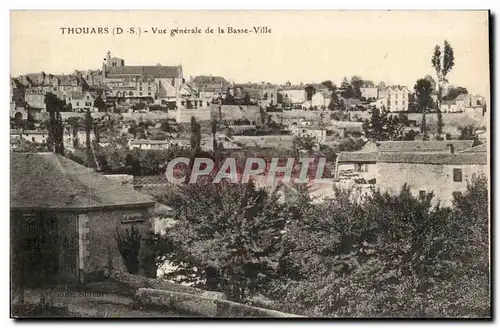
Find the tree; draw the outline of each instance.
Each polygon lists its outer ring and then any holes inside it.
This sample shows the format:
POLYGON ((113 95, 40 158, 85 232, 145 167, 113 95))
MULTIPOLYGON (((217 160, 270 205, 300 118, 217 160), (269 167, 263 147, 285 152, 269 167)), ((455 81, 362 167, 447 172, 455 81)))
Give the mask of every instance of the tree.
POLYGON ((466 88, 458 86, 458 87, 449 88, 445 96, 443 96, 443 100, 453 100, 458 96, 462 94, 468 94, 468 90, 466 88))
POLYGON ((243 100, 243 104, 245 105, 249 105, 251 104, 251 100, 250 95, 248 92, 246 92, 244 97, 243 100))
POLYGON ((330 80, 325 80, 327 81, 323 81, 321 84, 327 88, 328 90, 332 90, 334 88, 335 84, 330 80))
POLYGON ((191 119, 191 137, 190 142, 191 148, 195 154, 201 151, 201 127, 194 116, 192 116, 191 119))
POLYGON ((462 140, 474 140, 474 146, 480 143, 478 137, 475 132, 475 128, 473 124, 469 125, 462 127, 459 128, 460 132, 460 136, 459 139, 462 140))
POLYGON ((159 200, 173 206, 177 222, 157 244, 163 251, 159 258, 163 260, 167 259, 176 265, 176 269, 166 277, 197 283, 202 286, 210 285, 210 289, 226 293, 229 299, 242 302, 261 290, 266 290, 269 283, 279 272, 280 260, 280 248, 287 217, 286 207, 278 202, 277 197, 255 187, 254 183, 242 184, 231 184, 223 181, 217 184, 206 181, 181 186, 178 195, 166 195, 159 200))
POLYGON ((352 76, 350 82, 351 87, 353 91, 353 98, 357 98, 357 99, 361 98, 361 92, 360 88, 362 87, 364 82, 363 81, 360 76, 352 76))
POLYGON ((366 137, 371 139, 380 141, 393 140, 399 140, 403 138, 404 124, 400 122, 398 116, 392 116, 389 111, 383 109, 381 111, 375 107, 372 111, 372 116, 370 120, 366 120, 363 124, 363 128, 366 137))
POLYGON ((442 96, 442 91, 443 85, 448 83, 447 77, 449 72, 453 69, 454 65, 454 54, 453 49, 446 39, 444 42, 443 54, 439 45, 435 45, 434 53, 431 60, 432 66, 435 69, 438 80, 438 89, 437 96, 438 102, 437 106, 438 122, 437 129, 438 127, 438 135, 442 135, 442 128, 443 126, 441 110, 442 96))
POLYGON ((431 99, 432 91, 432 86, 430 81, 426 79, 418 79, 414 87, 415 92, 415 96, 418 109, 422 112, 422 116, 421 131, 425 138, 427 136, 427 132, 426 113, 427 109, 432 105, 432 97, 431 99))
POLYGON ((294 149, 301 150, 311 151, 315 149, 318 144, 316 140, 313 136, 305 135, 303 136, 299 136, 295 137, 293 141, 293 145, 294 149))
POLYGON ((97 107, 99 112, 105 112, 106 110, 106 103, 104 101, 101 97, 102 96, 98 96, 94 102, 94 106, 96 109, 97 107))
POLYGON ((340 89, 341 93, 341 97, 345 99, 349 98, 353 98, 355 94, 354 90, 353 90, 352 86, 347 79, 347 77, 344 77, 341 84, 340 89))
POLYGON ((63 139, 64 129, 62 119, 60 112, 64 109, 65 103, 52 93, 47 93, 45 97, 45 102, 47 110, 49 114, 48 131, 48 140, 47 142, 56 154, 64 154, 64 146, 63 139))
POLYGON ((316 91, 316 90, 313 85, 308 85, 305 87, 306 95, 306 99, 307 101, 311 101, 312 98, 316 91))
POLYGON ((229 87, 228 86, 225 97, 223 104, 228 105, 233 105, 235 104, 235 100, 234 97, 231 92, 231 88, 229 87))

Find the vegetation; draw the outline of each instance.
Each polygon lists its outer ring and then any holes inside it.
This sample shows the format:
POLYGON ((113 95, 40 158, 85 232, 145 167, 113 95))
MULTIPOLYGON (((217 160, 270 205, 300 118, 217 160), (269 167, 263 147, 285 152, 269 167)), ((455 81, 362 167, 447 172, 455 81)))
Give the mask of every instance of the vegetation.
POLYGON ((178 194, 159 197, 160 201, 170 204, 175 208, 177 224, 156 240, 158 260, 169 260, 178 267, 169 277, 178 277, 209 289, 224 292, 233 300, 251 302, 256 298, 267 299, 266 306, 279 310, 312 316, 351 317, 484 317, 490 316, 489 273, 489 217, 487 178, 481 177, 472 181, 464 193, 455 195, 452 207, 432 206, 433 194, 414 196, 409 188, 404 186, 399 194, 390 194, 377 191, 361 200, 352 190, 336 190, 336 197, 320 204, 313 203, 304 191, 298 188, 292 201, 279 202, 277 194, 259 190, 252 184, 216 184, 204 183, 182 186, 178 194))
POLYGON ((126 268, 129 273, 134 274, 138 274, 140 266, 139 265, 139 252, 141 245, 142 236, 138 228, 133 225, 128 229, 127 227, 124 231, 120 231, 117 227, 114 237, 117 244, 118 249, 123 259, 126 268))
POLYGON ((439 45, 436 45, 434 51, 431 61, 432 65, 436 72, 438 80, 438 84, 437 97, 438 101, 437 108, 438 120, 437 131, 438 135, 442 135, 442 129, 444 125, 442 121, 441 107, 442 101, 442 88, 444 84, 448 83, 447 77, 449 72, 453 69, 454 65, 454 54, 453 49, 446 39, 444 42, 443 54, 439 45))
POLYGON ((366 120, 363 124, 363 128, 366 137, 372 139, 380 141, 393 140, 402 140, 404 137, 404 124, 398 116, 394 116, 390 114, 390 112, 384 109, 380 110, 376 108, 372 108, 372 116, 370 120, 366 120))
POLYGON ((415 98, 418 109, 422 112, 421 132, 426 138, 427 134, 427 130, 426 113, 428 108, 432 107, 432 98, 431 96, 433 92, 431 82, 426 79, 418 79, 414 87, 415 93, 415 98))

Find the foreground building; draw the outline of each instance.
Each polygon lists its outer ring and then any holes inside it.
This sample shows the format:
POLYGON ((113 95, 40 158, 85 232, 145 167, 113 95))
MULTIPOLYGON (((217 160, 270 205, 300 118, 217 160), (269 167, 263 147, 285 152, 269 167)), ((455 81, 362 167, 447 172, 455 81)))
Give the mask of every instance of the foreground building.
POLYGON ((473 179, 482 175, 489 176, 487 145, 483 144, 473 147, 473 140, 450 140, 448 141, 390 141, 368 144, 362 151, 354 152, 340 152, 337 158, 335 180, 339 182, 349 182, 354 185, 364 184, 373 185, 383 191, 398 193, 406 183, 412 193, 418 197, 430 192, 434 193, 434 204, 440 203, 445 206, 451 206, 455 192, 465 192, 467 186, 473 179))
MULTIPOLYGON (((11 180, 10 201, 13 271, 22 270, 24 283, 28 283, 33 275, 41 276, 47 284, 77 284, 85 281, 90 273, 106 268, 127 271, 119 251, 115 237, 115 232, 130 229, 133 224, 142 234, 153 230, 151 216, 155 203, 151 197, 141 194, 113 179, 110 179, 63 156, 50 153, 11 153, 11 180), (36 253, 28 258, 21 256, 22 252, 29 249, 36 253), (30 229, 35 238, 26 241, 30 229)), ((141 260, 139 273, 145 275, 153 275, 154 268, 148 268, 141 260)))
POLYGON ((434 201, 446 206, 451 206, 455 194, 466 191, 468 183, 480 175, 489 176, 488 160, 486 147, 484 144, 456 153, 407 153, 403 152, 381 153, 377 163, 378 169, 377 184, 382 191, 399 192, 404 184, 408 185, 413 194, 421 197, 430 192, 434 193, 434 201))

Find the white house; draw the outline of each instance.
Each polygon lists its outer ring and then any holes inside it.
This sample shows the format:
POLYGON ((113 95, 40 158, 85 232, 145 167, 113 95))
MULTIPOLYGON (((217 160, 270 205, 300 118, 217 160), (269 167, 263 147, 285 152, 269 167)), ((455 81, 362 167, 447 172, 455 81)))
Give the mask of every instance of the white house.
POLYGON ((169 145, 170 144, 168 140, 157 140, 141 139, 137 139, 135 140, 131 140, 129 143, 129 149, 131 150, 135 148, 146 150, 155 150, 168 149, 169 145))
POLYGON ((381 97, 374 102, 373 104, 379 109, 385 108, 391 112, 403 112, 408 111, 409 101, 409 89, 404 86, 390 86, 385 90, 381 93, 381 97))
POLYGON ((311 106, 316 109, 320 109, 323 110, 327 109, 330 104, 332 98, 330 92, 326 91, 319 91, 312 96, 311 102, 311 106))

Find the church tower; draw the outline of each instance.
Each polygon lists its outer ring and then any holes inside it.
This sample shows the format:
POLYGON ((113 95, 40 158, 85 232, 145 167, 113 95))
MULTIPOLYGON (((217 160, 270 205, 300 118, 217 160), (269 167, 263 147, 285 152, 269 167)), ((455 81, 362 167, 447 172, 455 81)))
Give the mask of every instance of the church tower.
POLYGON ((106 56, 103 60, 102 66, 102 70, 105 78, 107 74, 107 69, 111 64, 111 53, 108 49, 108 53, 107 51, 106 56))

